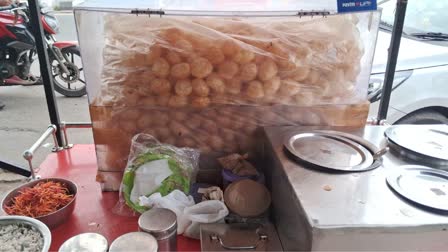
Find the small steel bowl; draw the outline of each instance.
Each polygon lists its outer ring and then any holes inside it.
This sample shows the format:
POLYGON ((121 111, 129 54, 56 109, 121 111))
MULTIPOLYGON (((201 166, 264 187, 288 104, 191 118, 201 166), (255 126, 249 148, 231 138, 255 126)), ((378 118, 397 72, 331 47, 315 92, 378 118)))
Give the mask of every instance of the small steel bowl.
POLYGON ((70 193, 74 195, 72 200, 68 204, 62 208, 52 213, 34 218, 41 221, 47 225, 51 229, 56 227, 63 223, 72 213, 74 209, 77 195, 77 188, 76 184, 68 180, 63 179, 59 178, 47 178, 43 179, 38 179, 22 185, 10 191, 5 197, 2 202, 2 209, 6 214, 6 207, 12 204, 13 198, 17 196, 22 189, 32 187, 41 182, 46 182, 51 181, 58 182, 62 183, 65 187, 67 187, 70 193))
POLYGON ((29 225, 35 227, 42 235, 44 242, 42 250, 42 252, 48 252, 50 248, 52 237, 51 238, 51 233, 49 229, 45 224, 40 221, 33 218, 28 217, 24 216, 3 216, 1 217, 0 218, 0 226, 2 225, 19 224, 21 223, 29 225))

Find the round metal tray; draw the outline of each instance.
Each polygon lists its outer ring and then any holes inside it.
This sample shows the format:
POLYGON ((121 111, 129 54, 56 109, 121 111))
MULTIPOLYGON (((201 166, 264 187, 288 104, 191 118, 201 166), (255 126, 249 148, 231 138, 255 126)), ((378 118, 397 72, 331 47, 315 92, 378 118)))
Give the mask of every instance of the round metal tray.
POLYGON ((380 158, 374 158, 375 153, 378 153, 378 148, 359 137, 345 133, 333 131, 311 131, 297 133, 289 136, 284 143, 285 148, 298 160, 307 164, 324 169, 349 172, 370 170, 378 167, 381 163, 380 158))
POLYGON ((391 148, 402 156, 418 162, 442 167, 447 166, 448 168, 448 133, 442 130, 402 125, 390 126, 384 133, 387 138, 391 148))
POLYGON ((59 252, 71 252, 75 251, 92 252, 106 252, 108 247, 108 243, 106 238, 102 235, 97 233, 83 233, 72 237, 65 241, 59 248, 59 252))
POLYGON ((448 172, 423 166, 413 165, 406 165, 392 170, 387 176, 386 180, 389 186, 396 192, 403 197, 415 203, 431 208, 444 211, 448 211, 448 172))

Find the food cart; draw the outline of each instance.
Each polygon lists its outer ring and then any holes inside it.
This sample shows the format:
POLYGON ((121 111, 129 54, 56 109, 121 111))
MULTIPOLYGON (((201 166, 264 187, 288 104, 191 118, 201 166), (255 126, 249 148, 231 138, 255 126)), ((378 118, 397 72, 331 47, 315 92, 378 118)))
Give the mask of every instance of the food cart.
MULTIPOLYGON (((272 199, 270 211, 249 217, 234 215, 224 224, 201 225, 200 241, 177 235, 178 251, 242 250, 446 250, 448 221, 446 159, 446 127, 426 126, 388 127, 385 121, 394 75, 407 1, 398 0, 384 88, 378 118, 367 122, 368 103, 366 97, 380 14, 374 1, 253 1, 243 2, 175 1, 170 3, 134 1, 111 3, 107 1, 87 1, 74 8, 86 79, 92 123, 68 123, 59 121, 44 45, 41 25, 34 26, 47 100, 52 125, 24 155, 30 165, 30 173, 20 170, 22 174, 36 178, 31 157, 46 138, 53 135, 55 142, 54 152, 40 165, 39 178, 57 177, 70 179, 78 185, 75 210, 62 224, 52 229, 51 250, 58 250, 69 238, 82 233, 100 233, 110 243, 123 234, 139 231, 138 216, 115 211, 117 202, 123 202, 123 174, 132 163, 128 158, 134 151, 138 133, 145 133, 173 146, 194 148, 201 151, 196 182, 224 186, 221 182, 225 176, 216 159, 231 153, 249 154, 250 160, 265 177, 254 179, 266 185, 272 199), (69 145, 68 128, 93 128, 95 145, 69 145), (237 224, 264 224, 262 232, 243 233, 237 224), (407 135, 415 133, 425 145, 409 143, 407 135), (417 190, 429 190, 433 194, 423 193, 417 190)), ((36 2, 30 1, 32 20, 39 20, 36 2)))

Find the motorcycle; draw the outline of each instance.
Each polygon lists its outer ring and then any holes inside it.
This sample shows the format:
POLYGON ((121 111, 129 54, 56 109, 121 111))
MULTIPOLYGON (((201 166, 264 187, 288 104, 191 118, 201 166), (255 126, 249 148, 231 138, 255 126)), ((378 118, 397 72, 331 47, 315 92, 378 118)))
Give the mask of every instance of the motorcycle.
MULTIPOLYGON (((41 78, 30 73, 31 66, 37 57, 35 39, 30 31, 29 10, 27 3, 19 3, 21 4, 0 7, 0 86, 21 85, 42 85, 41 78)), ((41 20, 43 27, 54 85, 55 91, 67 97, 80 97, 86 94, 86 87, 81 64, 80 52, 77 42, 71 41, 56 41, 54 35, 59 32, 59 26, 58 21, 51 13, 41 6, 41 20)))

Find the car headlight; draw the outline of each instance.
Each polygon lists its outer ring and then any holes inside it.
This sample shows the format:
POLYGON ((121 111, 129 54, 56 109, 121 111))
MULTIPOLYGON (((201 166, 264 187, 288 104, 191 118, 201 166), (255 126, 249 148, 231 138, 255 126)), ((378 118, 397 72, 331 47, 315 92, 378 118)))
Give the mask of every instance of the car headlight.
MULTIPOLYGON (((378 74, 371 74, 368 89, 368 98, 371 103, 375 102, 379 100, 380 100, 385 78, 385 73, 382 73, 378 74)), ((400 71, 395 73, 394 79, 392 87, 392 91, 395 89, 409 78, 412 74, 412 70, 408 71, 400 71)))
POLYGON ((56 17, 49 15, 45 15, 44 17, 45 21, 55 33, 57 33, 59 32, 59 28, 58 19, 57 21, 56 17))

